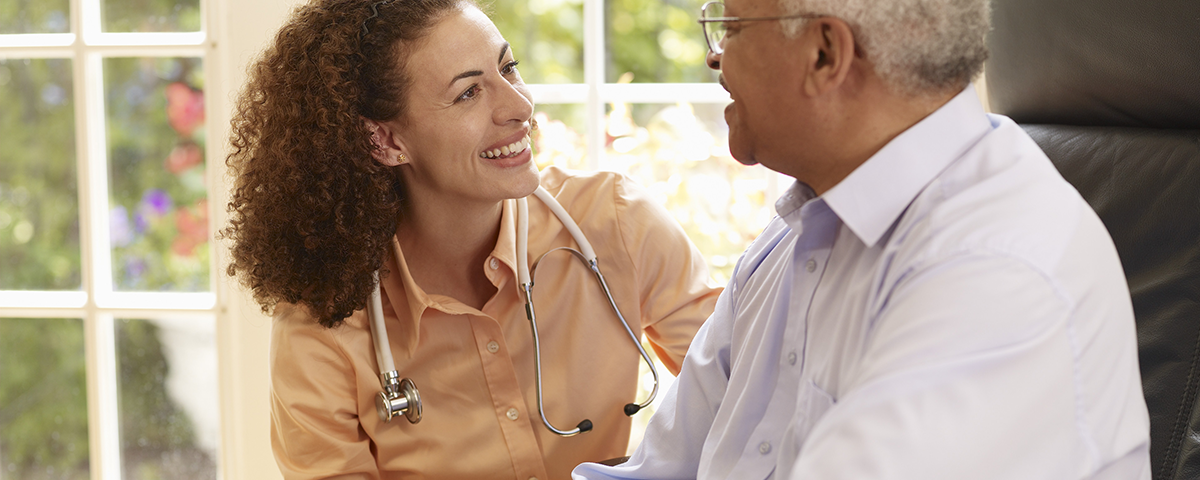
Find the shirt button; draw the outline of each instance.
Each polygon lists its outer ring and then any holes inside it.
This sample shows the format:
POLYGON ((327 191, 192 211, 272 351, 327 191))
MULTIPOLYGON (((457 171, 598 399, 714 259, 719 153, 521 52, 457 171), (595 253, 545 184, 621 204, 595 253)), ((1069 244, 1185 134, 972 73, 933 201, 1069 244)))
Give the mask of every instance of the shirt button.
POLYGON ((517 409, 515 408, 510 408, 507 412, 506 414, 509 419, 514 421, 518 419, 519 417, 519 413, 517 409))
POLYGON ((815 260, 809 259, 811 260, 808 260, 805 267, 808 272, 814 272, 817 266, 817 264, 815 260))
POLYGON ((788 354, 787 359, 789 364, 791 365, 795 365, 797 360, 797 354, 794 352, 792 352, 788 354))
POLYGON ((489 341, 486 347, 487 349, 490 353, 495 353, 499 351, 499 346, 497 342, 495 341, 489 341))
POLYGON ((771 446, 769 442, 764 441, 760 444, 758 450, 759 448, 760 453, 764 455, 768 454, 771 450, 771 446))
POLYGON ((495 258, 494 257, 490 259, 489 264, 490 268, 494 270, 498 269, 499 267, 499 261, 495 258))

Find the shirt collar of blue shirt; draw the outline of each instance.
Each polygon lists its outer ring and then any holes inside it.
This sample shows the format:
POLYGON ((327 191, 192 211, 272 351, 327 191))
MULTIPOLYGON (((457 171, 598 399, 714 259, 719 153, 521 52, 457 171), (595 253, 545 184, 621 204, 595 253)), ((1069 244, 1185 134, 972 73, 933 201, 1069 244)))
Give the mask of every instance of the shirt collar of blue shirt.
MULTIPOLYGON (((815 198, 811 189, 798 182, 776 203, 777 212, 786 222, 801 205, 823 201, 852 232, 868 247, 873 247, 918 194, 947 167, 974 146, 992 127, 972 84, 943 106, 895 138, 820 198, 815 198)), ((788 220, 793 228, 799 226, 788 220)))

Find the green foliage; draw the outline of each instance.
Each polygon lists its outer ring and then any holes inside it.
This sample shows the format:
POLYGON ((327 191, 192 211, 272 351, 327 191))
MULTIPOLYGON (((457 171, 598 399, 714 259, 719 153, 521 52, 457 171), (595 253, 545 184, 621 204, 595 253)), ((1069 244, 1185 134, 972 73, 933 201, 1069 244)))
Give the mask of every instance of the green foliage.
POLYGON ((191 32, 200 31, 200 15, 199 0, 99 0, 101 4, 102 29, 107 32, 191 32))
POLYGON ((128 480, 187 479, 214 478, 215 466, 213 460, 194 446, 195 432, 191 422, 168 396, 164 386, 168 373, 169 365, 163 353, 163 346, 159 339, 159 328, 151 322, 140 320, 117 320, 116 325, 119 389, 119 409, 123 478, 128 480))
POLYGON ((0 289, 35 290, 80 290, 82 285, 75 139, 72 64, 68 59, 0 59, 0 143, 0 289))
POLYGON ((88 479, 89 456, 84 338, 82 322, 76 319, 0 319, 0 477, 25 479, 88 479))
MULTIPOLYGON (((701 0, 607 0, 605 4, 606 70, 607 81, 616 82, 627 73, 633 73, 633 82, 713 82, 716 76, 703 64, 707 48, 697 21, 701 0)), ((518 59, 523 59, 521 74, 527 83, 583 83, 583 0, 497 0, 485 8, 500 31, 511 44, 518 59)))
POLYGON ((526 83, 547 83, 554 84, 583 82, 583 0, 498 0, 493 3, 484 5, 484 9, 510 44, 516 58, 522 61, 520 68, 522 76, 526 83))
POLYGON ((616 82, 627 73, 633 73, 633 81, 646 83, 709 82, 715 81, 715 74, 705 66, 704 59, 707 49, 697 19, 702 0, 607 0, 605 6, 606 39, 609 56, 606 68, 607 81, 616 82))
POLYGON ((51 33, 65 33, 69 31, 68 0, 4 0, 0 5, 0 34, 51 33))
MULTIPOLYGON (((85 352, 82 322, 76 319, 0 319, 0 477, 26 479, 89 479, 89 462, 85 352)), ((117 359, 119 413, 123 478, 127 480, 182 479, 210 479, 215 477, 215 462, 195 446, 193 425, 168 396, 164 384, 169 369, 159 337, 159 328, 151 322, 142 320, 117 320, 115 327, 117 359)))

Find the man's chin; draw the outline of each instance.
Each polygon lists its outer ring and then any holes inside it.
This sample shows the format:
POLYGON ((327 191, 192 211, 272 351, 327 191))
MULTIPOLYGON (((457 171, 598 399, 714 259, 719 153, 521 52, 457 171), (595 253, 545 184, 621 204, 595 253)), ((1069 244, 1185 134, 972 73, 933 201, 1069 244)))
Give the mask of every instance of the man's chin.
POLYGON ((754 159, 753 155, 746 154, 742 154, 734 153, 733 158, 740 163, 747 166, 753 166, 758 164, 758 161, 754 159))
POLYGON ((737 111, 735 106, 736 102, 732 102, 726 106, 724 112, 725 120, 729 128, 728 139, 731 155, 736 160, 740 163, 748 166, 757 165, 758 163, 748 149, 744 148, 743 141, 740 134, 742 127, 738 118, 737 111))

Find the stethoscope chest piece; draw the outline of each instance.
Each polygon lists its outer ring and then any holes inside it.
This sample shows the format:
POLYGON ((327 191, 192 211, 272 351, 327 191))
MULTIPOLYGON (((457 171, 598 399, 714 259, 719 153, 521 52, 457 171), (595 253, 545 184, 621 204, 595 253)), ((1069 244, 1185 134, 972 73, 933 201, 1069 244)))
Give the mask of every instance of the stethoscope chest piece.
POLYGON ((377 394, 376 399, 377 412, 382 423, 389 423, 393 417, 403 414, 408 421, 413 424, 419 423, 422 417, 422 404, 418 390, 410 378, 405 378, 397 381, 397 372, 392 371, 384 374, 385 389, 377 394))

